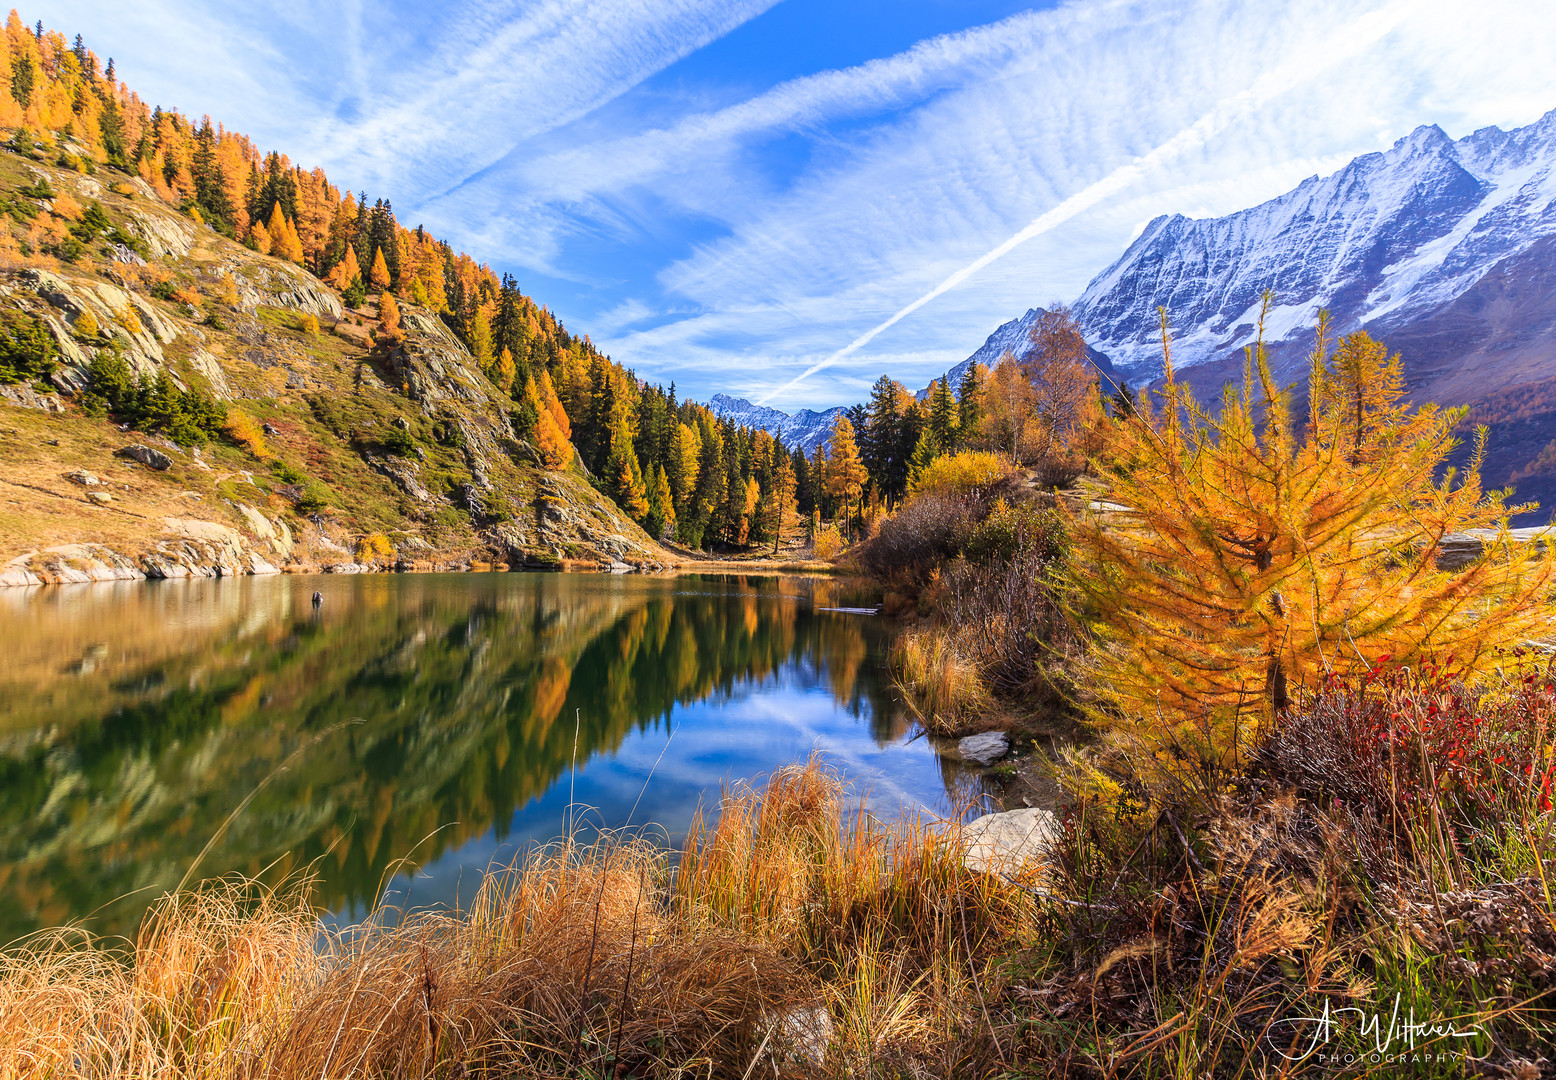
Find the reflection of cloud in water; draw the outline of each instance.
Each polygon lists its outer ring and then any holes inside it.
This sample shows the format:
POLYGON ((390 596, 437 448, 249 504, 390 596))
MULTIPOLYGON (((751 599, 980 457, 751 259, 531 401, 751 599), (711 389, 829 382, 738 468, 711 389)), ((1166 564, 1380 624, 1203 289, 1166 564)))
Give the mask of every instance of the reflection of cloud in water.
MULTIPOLYGON (((418 874, 408 896, 411 904, 446 903, 472 895, 486 869, 507 864, 535 847, 555 841, 564 831, 570 785, 574 787, 579 821, 587 829, 621 827, 638 804, 631 826, 653 826, 653 833, 678 846, 699 807, 715 809, 722 786, 742 781, 757 782, 780 766, 805 759, 814 749, 850 782, 850 800, 861 809, 888 818, 917 813, 943 817, 956 811, 961 800, 949 794, 946 764, 925 740, 878 742, 868 715, 860 716, 833 695, 824 665, 794 663, 763 677, 737 683, 725 694, 671 710, 674 733, 667 746, 664 726, 632 734, 616 752, 580 761, 575 783, 565 774, 547 792, 515 813, 504 831, 495 830, 433 861, 418 874)), ((396 893, 408 883, 403 879, 395 883, 396 893)))

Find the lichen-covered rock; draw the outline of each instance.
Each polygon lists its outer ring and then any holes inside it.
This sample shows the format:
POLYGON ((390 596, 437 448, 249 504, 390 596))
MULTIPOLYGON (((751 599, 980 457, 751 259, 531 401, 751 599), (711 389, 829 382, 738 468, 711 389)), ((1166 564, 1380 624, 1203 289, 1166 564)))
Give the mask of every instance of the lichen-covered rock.
POLYGON ((132 460, 158 471, 165 471, 171 467, 172 461, 166 454, 154 448, 141 444, 132 444, 115 451, 116 456, 132 460))

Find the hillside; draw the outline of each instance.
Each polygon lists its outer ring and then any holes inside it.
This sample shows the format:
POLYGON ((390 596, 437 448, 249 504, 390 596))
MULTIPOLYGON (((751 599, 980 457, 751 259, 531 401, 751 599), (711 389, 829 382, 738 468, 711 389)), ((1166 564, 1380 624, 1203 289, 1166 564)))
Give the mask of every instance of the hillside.
POLYGON ((45 379, 0 385, 0 580, 6 583, 266 572, 277 569, 451 568, 482 562, 554 567, 570 560, 597 565, 663 566, 675 560, 589 483, 576 461, 567 471, 546 470, 532 443, 515 437, 509 414, 516 404, 484 375, 465 346, 431 310, 402 300, 403 340, 375 340, 376 310, 345 307, 339 294, 293 263, 246 248, 167 205, 143 178, 57 167, 34 148, 0 154, 0 196, 15 221, 89 225, 75 259, 12 256, 0 280, 0 319, 40 319, 59 349, 59 366, 45 379), (127 430, 122 418, 86 415, 94 363, 118 354, 145 384, 167 375, 175 394, 204 395, 229 432, 182 447, 165 432, 127 430), (119 454, 134 445, 156 450, 150 467, 119 454))

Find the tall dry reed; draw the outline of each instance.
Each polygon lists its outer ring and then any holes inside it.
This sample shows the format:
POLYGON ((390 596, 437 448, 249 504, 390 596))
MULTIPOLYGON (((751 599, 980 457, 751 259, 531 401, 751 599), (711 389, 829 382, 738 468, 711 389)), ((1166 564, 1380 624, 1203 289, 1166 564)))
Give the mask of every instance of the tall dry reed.
POLYGON ((912 821, 885 824, 848 806, 839 778, 815 762, 778 771, 764 788, 727 791, 714 824, 700 818, 679 858, 644 840, 608 836, 590 846, 564 842, 489 876, 466 911, 379 912, 362 925, 326 932, 308 905, 306 883, 283 893, 242 882, 215 882, 163 901, 134 942, 99 941, 66 930, 14 946, 0 966, 0 1077, 465 1077, 855 1075, 887 1066, 923 1075, 984 1075, 1004 1058, 995 960, 1033 932, 1035 908, 1031 880, 971 873, 961 865, 958 829, 912 821))

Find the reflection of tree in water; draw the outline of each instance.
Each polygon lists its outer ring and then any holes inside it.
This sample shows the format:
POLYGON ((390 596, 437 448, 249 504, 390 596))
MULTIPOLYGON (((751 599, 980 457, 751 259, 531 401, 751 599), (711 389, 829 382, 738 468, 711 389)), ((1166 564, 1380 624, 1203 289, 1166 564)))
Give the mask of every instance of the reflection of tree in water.
POLYGON ((673 709, 800 666, 825 675, 825 686, 884 743, 901 732, 903 722, 870 658, 883 655, 886 628, 872 620, 816 612, 805 599, 810 583, 791 579, 643 580, 627 583, 550 576, 526 579, 410 578, 355 582, 337 589, 318 618, 303 607, 272 603, 269 621, 205 628, 181 650, 121 676, 102 696, 56 694, 59 705, 29 728, 0 736, 0 938, 78 917, 139 889, 150 890, 109 907, 97 928, 125 930, 155 892, 175 884, 219 824, 261 780, 304 743, 345 720, 364 718, 314 745, 262 790, 199 869, 282 875, 319 860, 322 901, 333 905, 370 899, 394 861, 412 852, 420 863, 483 833, 550 788, 571 760, 577 715, 580 757, 616 750, 631 732, 656 724, 673 709))

